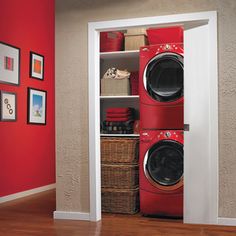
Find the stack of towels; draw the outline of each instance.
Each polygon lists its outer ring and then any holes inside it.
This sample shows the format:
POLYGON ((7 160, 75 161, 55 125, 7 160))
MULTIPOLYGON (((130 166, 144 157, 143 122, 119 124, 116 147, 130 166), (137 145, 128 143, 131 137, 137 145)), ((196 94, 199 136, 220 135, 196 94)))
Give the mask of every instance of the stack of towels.
POLYGON ((133 133, 134 115, 134 109, 132 108, 108 108, 106 111, 106 119, 103 124, 103 131, 104 133, 117 134, 131 134, 133 133))

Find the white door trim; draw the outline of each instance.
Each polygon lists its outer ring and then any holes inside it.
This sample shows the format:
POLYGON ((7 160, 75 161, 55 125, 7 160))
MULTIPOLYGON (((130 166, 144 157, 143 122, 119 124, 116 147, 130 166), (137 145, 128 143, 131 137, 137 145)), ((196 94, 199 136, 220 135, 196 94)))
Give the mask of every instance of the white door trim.
MULTIPOLYGON (((158 27, 174 25, 183 25, 185 29, 192 28, 202 25, 208 24, 209 30, 208 34, 209 38, 208 44, 209 51, 208 51, 211 62, 209 65, 210 92, 210 111, 209 109, 210 117, 216 118, 211 121, 209 129, 210 129, 210 159, 208 160, 210 163, 210 184, 209 188, 211 199, 211 206, 209 206, 210 214, 210 218, 208 222, 201 222, 206 223, 217 224, 218 214, 218 132, 218 80, 217 57, 217 15, 216 11, 210 11, 208 12, 204 12, 184 14, 161 16, 138 18, 126 19, 110 21, 96 22, 92 22, 88 24, 88 36, 89 40, 88 51, 89 55, 88 60, 89 74, 88 72, 89 88, 89 155, 90 201, 90 221, 99 221, 101 218, 101 186, 100 153, 100 100, 99 96, 100 86, 99 82, 100 78, 99 55, 99 32, 105 31, 125 29, 132 27, 158 26, 158 27)), ((183 201, 190 201, 190 199, 186 199, 183 201)), ((197 204, 196 201, 192 203, 197 204)))

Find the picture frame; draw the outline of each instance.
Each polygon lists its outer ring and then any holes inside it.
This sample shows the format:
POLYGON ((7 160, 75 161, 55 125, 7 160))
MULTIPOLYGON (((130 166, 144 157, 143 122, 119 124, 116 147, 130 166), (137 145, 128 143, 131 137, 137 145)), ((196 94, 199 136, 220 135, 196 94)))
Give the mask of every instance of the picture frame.
POLYGON ((17 96, 15 93, 4 91, 0 91, 0 120, 3 121, 16 121, 17 119, 17 96))
POLYGON ((20 48, 14 46, 0 41, 0 83, 2 83, 14 85, 19 86, 20 82, 20 48))
POLYGON ((41 80, 44 80, 44 56, 34 52, 30 51, 30 78, 41 80))
POLYGON ((30 124, 46 125, 46 121, 47 101, 47 91, 37 89, 28 87, 28 99, 27 110, 28 114, 27 115, 27 123, 30 124))

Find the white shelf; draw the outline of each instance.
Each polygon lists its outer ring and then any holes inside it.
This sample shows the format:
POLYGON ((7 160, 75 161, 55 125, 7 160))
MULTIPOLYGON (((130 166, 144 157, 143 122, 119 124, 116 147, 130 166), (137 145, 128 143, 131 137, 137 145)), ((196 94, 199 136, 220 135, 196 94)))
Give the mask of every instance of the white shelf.
POLYGON ((100 96, 100 99, 104 100, 107 99, 126 99, 124 100, 129 99, 139 99, 139 95, 129 95, 125 96, 100 96))
POLYGON ((139 50, 133 50, 131 51, 122 51, 108 52, 104 52, 100 53, 100 59, 119 59, 123 58, 122 59, 126 58, 126 59, 130 58, 130 59, 134 58, 138 58, 139 56, 139 50))
POLYGON ((141 135, 137 134, 100 134, 101 137, 138 137, 141 135))

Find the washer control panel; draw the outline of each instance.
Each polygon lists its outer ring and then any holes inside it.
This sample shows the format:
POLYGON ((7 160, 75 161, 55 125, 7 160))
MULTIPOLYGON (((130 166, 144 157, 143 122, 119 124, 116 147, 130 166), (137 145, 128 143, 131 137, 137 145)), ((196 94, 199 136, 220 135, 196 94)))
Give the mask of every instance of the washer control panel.
POLYGON ((152 131, 154 130, 150 131, 150 130, 148 131, 141 131, 140 134, 140 141, 143 142, 151 142, 156 139, 161 140, 169 139, 176 140, 182 137, 183 133, 183 132, 176 131, 172 130, 162 130, 156 131, 158 130, 152 131))
POLYGON ((171 131, 173 132, 167 131, 161 131, 157 136, 157 138, 162 139, 168 139, 172 138, 173 139, 178 138, 179 134, 174 131, 175 132, 171 131))
POLYGON ((152 139, 152 138, 149 134, 148 132, 141 132, 140 135, 140 141, 146 142, 150 142, 152 139))

